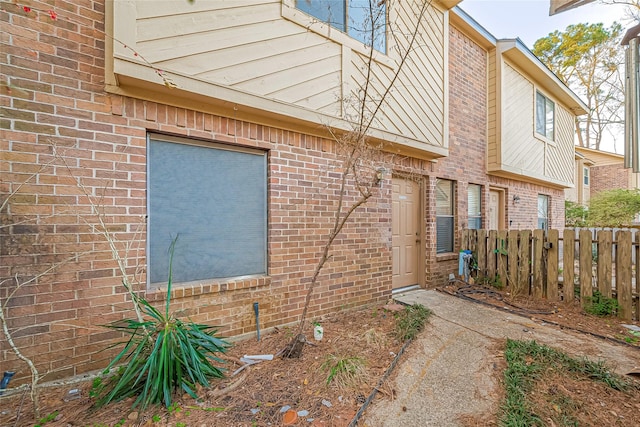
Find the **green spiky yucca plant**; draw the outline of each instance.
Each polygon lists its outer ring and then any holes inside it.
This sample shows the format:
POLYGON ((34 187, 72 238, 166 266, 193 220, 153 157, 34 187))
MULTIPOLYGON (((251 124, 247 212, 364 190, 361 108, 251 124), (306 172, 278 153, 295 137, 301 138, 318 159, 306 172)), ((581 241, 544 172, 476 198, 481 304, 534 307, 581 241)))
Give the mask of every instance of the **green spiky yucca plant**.
POLYGON ((116 374, 104 382, 95 380, 92 394, 96 399, 95 403, 97 407, 137 395, 132 407, 140 405, 143 409, 152 404, 162 403, 168 408, 171 404, 173 395, 180 389, 196 399, 196 385, 209 386, 209 379, 223 377, 223 370, 212 364, 224 362, 216 354, 225 353, 230 344, 226 341, 216 336, 217 329, 211 326, 182 320, 169 311, 172 282, 172 263, 176 240, 170 245, 170 256, 166 303, 163 312, 155 308, 144 298, 136 296, 134 303, 139 305, 149 320, 128 319, 117 321, 105 326, 129 336, 127 342, 121 342, 115 345, 125 344, 124 348, 111 362, 104 372, 108 373, 115 366, 121 364, 116 374))

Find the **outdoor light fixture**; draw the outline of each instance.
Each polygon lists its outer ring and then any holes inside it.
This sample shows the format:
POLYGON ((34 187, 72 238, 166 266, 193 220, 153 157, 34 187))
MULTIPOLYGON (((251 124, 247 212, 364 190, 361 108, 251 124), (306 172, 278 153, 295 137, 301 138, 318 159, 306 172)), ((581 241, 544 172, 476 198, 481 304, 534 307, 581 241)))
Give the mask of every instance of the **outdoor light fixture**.
POLYGON ((514 205, 519 203, 518 202, 520 201, 520 197, 518 195, 514 195, 513 198, 513 203, 514 205))

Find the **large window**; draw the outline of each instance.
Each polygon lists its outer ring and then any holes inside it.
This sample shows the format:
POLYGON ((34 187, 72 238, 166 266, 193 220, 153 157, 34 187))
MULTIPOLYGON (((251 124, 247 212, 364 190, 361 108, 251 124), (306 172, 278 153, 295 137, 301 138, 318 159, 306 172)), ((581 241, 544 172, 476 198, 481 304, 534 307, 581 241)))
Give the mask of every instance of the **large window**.
POLYGON ((538 228, 541 229, 547 230, 549 225, 549 196, 545 195, 538 195, 538 228))
POLYGON ((436 183, 436 218, 437 240, 436 248, 438 253, 453 252, 454 246, 454 182, 449 180, 438 179, 436 183))
POLYGON ((170 243, 177 237, 172 266, 173 281, 177 283, 208 279, 260 274, 266 274, 267 211, 266 206, 267 185, 266 170, 266 155, 263 151, 235 149, 221 145, 155 135, 150 135, 148 142, 148 169, 147 173, 148 207, 148 278, 151 285, 166 283, 168 276, 170 243))
POLYGON ((377 51, 386 52, 386 2, 382 1, 358 0, 295 0, 296 8, 341 31, 369 46, 373 46, 377 51))
POLYGON ((475 184, 468 184, 468 229, 478 229, 482 228, 482 208, 481 204, 482 186, 475 184))
POLYGON ((540 134, 552 141, 554 140, 555 106, 554 102, 539 92, 536 92, 536 108, 535 127, 536 133, 540 134))

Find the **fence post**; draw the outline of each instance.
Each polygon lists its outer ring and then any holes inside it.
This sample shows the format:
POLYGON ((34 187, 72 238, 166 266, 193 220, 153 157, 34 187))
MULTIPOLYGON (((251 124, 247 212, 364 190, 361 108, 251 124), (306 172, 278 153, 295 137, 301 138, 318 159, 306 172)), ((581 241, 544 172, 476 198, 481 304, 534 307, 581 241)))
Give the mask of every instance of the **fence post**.
POLYGON ((575 283, 574 285, 575 275, 574 261, 575 255, 575 229, 565 229, 563 232, 563 299, 565 303, 571 303, 574 299, 574 291, 575 283))
POLYGON ((512 288, 512 292, 515 296, 518 286, 518 230, 508 230, 508 285, 512 288))
POLYGON ((531 230, 523 230, 519 232, 520 240, 518 254, 518 285, 515 294, 520 295, 522 291, 526 291, 527 296, 530 292, 530 279, 531 255, 530 244, 531 230))
POLYGON ((543 253, 544 229, 535 229, 533 232, 533 257, 532 268, 533 272, 532 293, 533 297, 539 299, 543 297, 543 253))
POLYGON ((496 248, 497 230, 490 230, 488 234, 487 251, 487 276, 492 280, 494 280, 496 276, 496 248))
POLYGON ((558 246, 559 240, 559 231, 556 229, 549 229, 547 233, 547 243, 548 241, 547 257, 546 292, 547 298, 551 301, 558 301, 558 265, 559 261, 558 256, 559 250, 558 246))
POLYGON ((586 229, 582 229, 579 233, 579 274, 580 286, 581 306, 584 308, 587 304, 587 299, 592 297, 593 293, 592 272, 593 255, 592 248, 592 235, 590 230, 586 229))
POLYGON ((617 245, 616 258, 616 284, 617 298, 619 305, 619 310, 618 317, 627 320, 631 320, 632 316, 632 291, 631 278, 632 274, 631 245, 631 231, 618 231, 616 234, 617 245))
POLYGON ((612 231, 606 230, 599 230, 597 236, 597 283, 600 293, 608 298, 612 298, 612 231))
POLYGON ((503 286, 508 286, 507 269, 507 260, 506 251, 508 247, 507 244, 507 230, 500 230, 497 235, 497 246, 496 244, 498 250, 497 255, 497 273, 501 281, 503 286))

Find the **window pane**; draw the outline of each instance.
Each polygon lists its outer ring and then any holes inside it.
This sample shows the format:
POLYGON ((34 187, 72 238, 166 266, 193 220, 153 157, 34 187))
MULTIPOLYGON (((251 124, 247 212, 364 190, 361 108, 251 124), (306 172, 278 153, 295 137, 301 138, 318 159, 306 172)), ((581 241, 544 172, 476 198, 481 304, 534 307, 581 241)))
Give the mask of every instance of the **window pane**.
POLYGON ((295 0, 296 8, 314 17, 320 21, 324 22, 369 46, 373 46, 376 50, 386 53, 386 2, 380 1, 358 0, 295 0), (372 28, 374 32, 372 41, 372 28))
POLYGON ((545 109, 545 98, 538 92, 536 92, 536 132, 543 135, 546 135, 545 126, 545 116, 546 118, 545 109))
POLYGON ((437 253, 449 252, 453 252, 453 230, 454 218, 451 216, 439 216, 436 218, 437 244, 437 253))
POLYGON ((554 104, 551 100, 547 99, 546 102, 546 132, 545 134, 548 139, 554 140, 554 104))
POLYGON ((584 184, 584 185, 588 186, 589 184, 589 168, 585 168, 587 167, 583 168, 584 184))
POLYGON ((169 257, 168 249, 173 238, 178 237, 173 260, 173 281, 178 282, 266 273, 266 182, 266 155, 262 153, 251 153, 155 140, 150 140, 148 150, 148 272, 150 283, 165 283, 168 277, 169 257))
POLYGON ((545 195, 538 195, 538 228, 547 229, 548 225, 549 197, 545 195))
POLYGON ((360 41, 369 46, 373 45, 375 49, 382 52, 386 52, 386 2, 372 2, 372 8, 370 8, 370 0, 348 0, 349 4, 348 11, 348 24, 347 33, 352 37, 360 41), (373 35, 373 42, 372 39, 372 29, 374 30, 373 35))
POLYGON ((437 180, 436 187, 436 215, 453 215, 452 185, 452 181, 446 180, 437 180))
POLYGON ((322 22, 328 23, 333 27, 345 32, 345 0, 296 0, 296 8, 316 18, 322 22))
POLYGON ((481 186, 474 184, 469 184, 468 189, 468 216, 481 216, 481 186))

